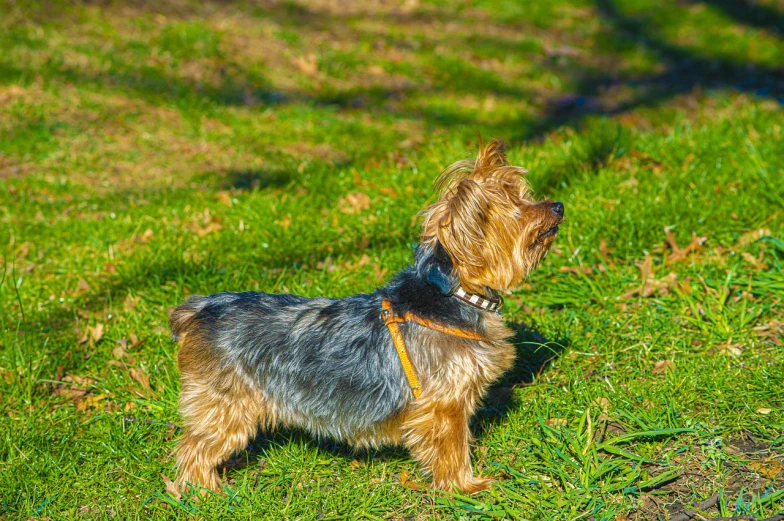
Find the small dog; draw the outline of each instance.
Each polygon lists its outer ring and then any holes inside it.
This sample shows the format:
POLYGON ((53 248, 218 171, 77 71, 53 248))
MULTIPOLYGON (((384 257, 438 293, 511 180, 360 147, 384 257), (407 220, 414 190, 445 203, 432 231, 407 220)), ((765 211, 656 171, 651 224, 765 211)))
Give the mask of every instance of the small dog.
POLYGON ((424 210, 424 225, 413 266, 404 269, 386 286, 370 294, 361 294, 341 299, 313 298, 252 292, 193 297, 170 314, 173 337, 180 345, 178 360, 181 377, 180 411, 186 427, 176 452, 179 471, 176 483, 183 489, 189 484, 219 491, 220 484, 216 466, 247 445, 260 428, 268 431, 278 426, 298 427, 360 447, 402 444, 432 477, 434 487, 471 493, 488 488, 490 480, 474 477, 471 464, 469 420, 489 385, 513 364, 515 351, 509 340, 512 334, 497 311, 502 302, 499 292, 514 288, 545 257, 564 218, 564 206, 558 202, 533 200, 523 176, 527 171, 507 164, 504 142, 496 139, 480 149, 477 159, 460 161, 447 168, 435 183, 440 199, 424 210))

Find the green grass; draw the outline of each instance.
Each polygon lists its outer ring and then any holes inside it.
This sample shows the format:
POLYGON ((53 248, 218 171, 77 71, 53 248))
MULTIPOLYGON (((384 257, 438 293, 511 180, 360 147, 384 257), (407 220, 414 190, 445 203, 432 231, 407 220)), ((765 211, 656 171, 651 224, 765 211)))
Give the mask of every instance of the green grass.
POLYGON ((743 3, 630 0, 415 2, 399 7, 373 2, 341 9, 337 3, 177 2, 37 3, 1 0, 0 10, 0 519, 469 519, 666 519, 718 493, 718 502, 704 516, 754 515, 760 519, 784 510, 784 293, 783 2, 776 0, 743 3), (338 297, 373 290, 409 262, 419 224, 414 215, 431 199, 431 183, 445 165, 475 153, 476 133, 509 141, 511 162, 527 167, 537 195, 564 201, 568 219, 547 260, 521 289, 508 296, 504 318, 517 332, 518 364, 491 392, 475 420, 477 472, 497 479, 491 491, 473 496, 422 491, 403 483, 426 481, 403 449, 358 452, 290 430, 259 438, 227 469, 227 495, 179 501, 167 494, 163 475, 174 477, 172 451, 178 435, 176 349, 167 332, 167 310, 190 295, 242 289, 338 297))

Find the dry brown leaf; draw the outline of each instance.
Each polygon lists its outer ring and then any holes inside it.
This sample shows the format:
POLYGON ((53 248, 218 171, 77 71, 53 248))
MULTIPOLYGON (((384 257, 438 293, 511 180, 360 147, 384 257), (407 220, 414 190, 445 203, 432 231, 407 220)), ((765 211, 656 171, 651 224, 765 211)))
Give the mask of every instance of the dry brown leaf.
POLYGON ((0 367, 0 377, 2 377, 4 381, 10 385, 12 384, 16 375, 16 373, 7 369, 0 367))
POLYGON ((304 56, 297 56, 291 59, 293 65, 297 67, 300 71, 309 76, 313 76, 317 75, 318 71, 318 60, 315 54, 311 53, 304 56))
POLYGON ((768 460, 766 461, 755 461, 748 464, 749 468, 762 476, 771 479, 776 477, 784 470, 784 466, 781 462, 774 460, 768 460))
POLYGON ((223 227, 220 223, 216 222, 212 222, 201 228, 197 228, 195 231, 198 236, 202 237, 206 235, 223 229, 223 227))
POLYGON ((547 425, 554 428, 558 427, 562 427, 567 425, 567 423, 566 419, 560 418, 551 418, 545 421, 546 425, 547 425))
POLYGON ((585 275, 589 274, 593 272, 593 268, 589 266, 563 266, 559 268, 561 272, 568 273, 584 274, 585 275))
POLYGON ((689 255, 698 251, 707 240, 707 236, 698 236, 694 233, 692 233, 692 239, 688 245, 683 248, 679 247, 674 236, 674 235, 669 227, 664 228, 666 239, 672 251, 669 255, 665 257, 665 264, 671 264, 686 259, 689 255))
POLYGON ((607 411, 610 405, 610 402, 608 398, 604 397, 600 397, 593 400, 592 405, 594 405, 600 407, 603 411, 607 411))
POLYGON ((89 291, 90 289, 90 285, 83 279, 79 279, 78 283, 77 284, 77 293, 85 293, 89 291))
POLYGON ((74 402, 77 407, 84 411, 84 406, 82 402, 91 391, 90 387, 98 381, 89 377, 83 377, 76 375, 69 375, 62 378, 62 382, 54 386, 53 391, 53 395, 65 398, 74 402))
POLYGON ((614 268, 615 264, 609 255, 615 250, 607 248, 607 242, 604 238, 600 241, 599 250, 600 254, 604 260, 604 262, 610 266, 614 268))
POLYGON ((339 209, 342 213, 351 214, 358 214, 365 210, 370 208, 371 200, 367 194, 358 192, 349 194, 345 197, 340 199, 339 204, 339 209))
POLYGON ((92 345, 94 345, 103 337, 104 333, 104 327, 102 323, 99 323, 94 326, 88 326, 84 334, 80 337, 79 342, 80 344, 84 344, 88 342, 92 345))
POLYGON ((661 360, 654 363, 653 373, 654 375, 671 371, 675 370, 675 366, 673 362, 669 360, 661 360))
POLYGON ((134 296, 129 293, 126 297, 124 301, 124 311, 130 311, 136 309, 137 304, 140 298, 134 296))
POLYGON ((127 340, 122 339, 118 341, 116 347, 112 351, 112 356, 118 360, 122 358, 125 354, 125 350, 124 348, 127 344, 127 340))
POLYGON ((131 344, 131 348, 133 348, 141 344, 143 342, 138 339, 138 338, 136 334, 132 332, 129 336, 130 336, 131 344))
POLYGON ((374 274, 377 280, 383 280, 386 275, 388 272, 388 268, 381 268, 377 265, 376 265, 374 274))
POLYGON ((217 193, 219 201, 228 206, 232 206, 232 200, 231 195, 229 192, 225 191, 221 191, 217 193))
POLYGON ((117 367, 123 370, 128 370, 129 366, 125 361, 112 359, 105 363, 109 366, 117 367))
POLYGON ((55 387, 53 395, 62 397, 78 402, 90 391, 86 389, 83 389, 62 385, 55 387))
POLYGON ((148 228, 144 231, 142 235, 137 235, 136 237, 136 241, 142 243, 146 243, 152 238, 154 234, 152 230, 148 228))
POLYGON ((771 413, 773 411, 769 408, 758 408, 756 412, 760 414, 767 415, 771 413))
POLYGON ((160 476, 165 486, 165 491, 178 501, 182 500, 181 499, 182 495, 180 491, 174 482, 165 474, 161 473, 160 476))
POLYGON ((771 231, 766 228, 760 228, 745 233, 740 236, 737 242, 737 246, 746 246, 764 237, 771 235, 771 231))
POLYGON ((397 191, 392 188, 388 187, 384 187, 379 190, 381 194, 388 196, 394 199, 395 199, 400 196, 399 195, 397 191))
POLYGON ((149 376, 143 369, 139 368, 132 368, 128 370, 131 378, 140 384, 148 394, 150 397, 154 394, 152 390, 150 385, 149 376))
POLYGON ((735 357, 739 357, 743 353, 743 349, 740 348, 744 347, 742 343, 738 343, 730 344, 731 340, 726 343, 726 344, 719 346, 719 350, 727 353, 735 357))
POLYGON ((765 324, 751 328, 759 337, 763 339, 772 341, 775 346, 782 346, 782 337, 784 337, 784 321, 773 320, 765 324))
POLYGON ((277 221, 276 220, 276 224, 285 230, 288 230, 291 224, 291 216, 288 214, 281 219, 277 221))
POLYGON ((104 326, 102 323, 98 323, 94 326, 88 326, 87 330, 90 340, 94 343, 100 341, 104 334, 104 326))
POLYGON ((84 411, 88 409, 97 409, 103 406, 101 402, 107 398, 107 396, 103 394, 99 395, 87 395, 83 400, 79 400, 75 403, 78 410, 84 411))

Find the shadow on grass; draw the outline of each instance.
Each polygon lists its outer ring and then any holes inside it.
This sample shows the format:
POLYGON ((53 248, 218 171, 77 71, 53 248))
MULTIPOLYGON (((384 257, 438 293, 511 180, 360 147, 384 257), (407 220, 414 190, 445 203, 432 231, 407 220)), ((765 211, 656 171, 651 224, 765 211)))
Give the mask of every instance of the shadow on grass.
POLYGON ((296 180, 290 169, 260 168, 251 168, 249 169, 229 169, 216 172, 210 171, 198 174, 194 179, 198 181, 206 181, 220 190, 228 190, 232 189, 241 191, 264 190, 270 188, 283 188, 296 180))
MULTIPOLYGON (((575 86, 571 104, 551 106, 538 125, 537 134, 564 124, 577 122, 586 115, 595 114, 615 115, 628 112, 639 107, 652 107, 676 96, 689 93, 696 89, 707 91, 715 89, 730 89, 762 97, 770 97, 784 105, 784 67, 770 67, 720 56, 703 54, 669 42, 657 34, 660 29, 647 18, 627 15, 619 8, 619 0, 595 0, 597 13, 612 27, 612 34, 618 43, 640 45, 659 56, 660 71, 652 74, 622 75, 613 70, 601 74, 589 73, 587 68, 576 67, 573 79, 575 86), (606 91, 623 87, 630 88, 634 94, 629 99, 615 103, 606 91)), ((771 7, 756 5, 752 9, 748 1, 709 0, 703 2, 721 9, 738 23, 760 26, 763 22, 780 32, 783 18, 781 12, 771 7)))
POLYGON ((570 343, 567 335, 563 335, 557 340, 550 340, 524 324, 520 323, 512 326, 516 334, 512 341, 516 348, 517 355, 515 365, 491 388, 474 418, 474 430, 478 439, 482 439, 495 425, 504 422, 508 413, 521 405, 515 396, 514 388, 534 384, 540 375, 547 369, 549 365, 567 349, 570 343))

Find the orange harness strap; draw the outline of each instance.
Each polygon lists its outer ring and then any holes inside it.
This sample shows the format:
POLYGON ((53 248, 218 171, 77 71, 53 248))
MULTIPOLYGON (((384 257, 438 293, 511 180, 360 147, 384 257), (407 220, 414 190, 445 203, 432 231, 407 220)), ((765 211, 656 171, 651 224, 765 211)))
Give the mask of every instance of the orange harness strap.
POLYGON ((475 332, 445 326, 423 318, 409 312, 401 317, 395 315, 388 299, 383 299, 381 318, 389 331, 400 360, 403 370, 416 400, 422 393, 421 384, 417 375, 398 324, 406 322, 414 322, 424 327, 443 333, 462 338, 474 340, 483 340, 482 336, 475 332))

